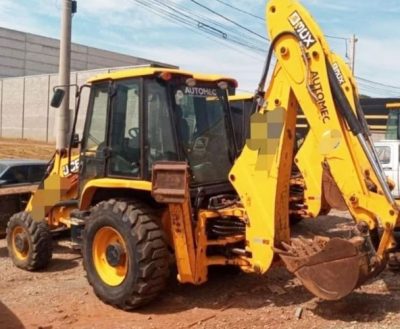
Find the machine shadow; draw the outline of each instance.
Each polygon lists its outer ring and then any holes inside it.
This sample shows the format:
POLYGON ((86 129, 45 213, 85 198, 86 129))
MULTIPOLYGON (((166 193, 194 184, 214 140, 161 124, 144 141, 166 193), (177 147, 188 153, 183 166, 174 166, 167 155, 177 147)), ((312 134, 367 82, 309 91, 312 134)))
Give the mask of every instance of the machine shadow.
POLYGON ((0 328, 5 329, 24 329, 25 327, 22 323, 11 310, 0 301, 0 328))
POLYGON ((161 314, 176 313, 195 308, 200 308, 220 310, 227 308, 234 308, 255 309, 269 305, 284 306, 295 305, 303 303, 313 298, 311 294, 307 293, 303 287, 296 284, 293 280, 293 276, 284 269, 276 267, 272 269, 265 275, 259 275, 247 274, 240 272, 235 273, 229 268, 220 267, 211 269, 209 275, 209 280, 202 285, 196 286, 189 284, 179 284, 172 274, 165 292, 161 297, 154 301, 148 306, 135 311, 145 314, 161 314), (278 289, 278 292, 273 290, 278 289))
POLYGON ((310 310, 316 315, 328 320, 339 320, 349 322, 353 321, 362 322, 380 321, 384 319, 388 313, 398 313, 400 310, 400 301, 395 302, 391 296, 386 293, 367 293, 360 291, 355 291, 344 299, 337 301, 322 301, 318 302, 315 308, 310 310))
POLYGON ((1 247, 0 250, 0 258, 5 258, 9 256, 8 253, 7 247, 1 247))
MULTIPOLYGON (((329 320, 358 321, 362 322, 375 321, 385 318, 389 312, 399 313, 400 309, 400 296, 395 297, 394 295, 400 285, 400 275, 398 285, 391 296, 389 288, 383 292, 367 292, 367 290, 356 290, 345 298, 339 301, 325 301, 319 300, 310 293, 283 267, 273 267, 264 276, 247 274, 239 272, 235 274, 223 267, 210 271, 208 283, 198 286, 187 284, 180 284, 175 280, 176 273, 172 275, 165 293, 147 307, 135 311, 145 314, 157 314, 178 313, 195 307, 209 309, 222 310, 226 308, 233 308, 254 309, 269 306, 281 307, 302 305, 315 314, 329 320), (280 294, 272 291, 271 286, 277 286, 283 289, 280 294), (398 298, 399 302, 394 303, 392 298, 398 298), (311 301, 312 309, 305 303, 311 301)), ((346 213, 336 212, 328 216, 322 216, 317 219, 304 220, 293 228, 293 235, 302 235, 306 236, 319 234, 334 237, 348 237, 353 223, 346 213)), ((393 287, 393 279, 387 277, 387 270, 375 279, 390 282, 393 287)))
POLYGON ((69 247, 64 244, 66 239, 53 239, 53 257, 48 266, 44 269, 38 272, 48 273, 55 272, 60 272, 74 268, 80 266, 82 257, 80 252, 69 247))
POLYGON ((82 258, 80 257, 76 259, 60 259, 56 258, 51 260, 50 264, 43 270, 37 271, 40 273, 47 273, 60 272, 74 268, 80 265, 80 264, 81 263, 76 260, 82 258))

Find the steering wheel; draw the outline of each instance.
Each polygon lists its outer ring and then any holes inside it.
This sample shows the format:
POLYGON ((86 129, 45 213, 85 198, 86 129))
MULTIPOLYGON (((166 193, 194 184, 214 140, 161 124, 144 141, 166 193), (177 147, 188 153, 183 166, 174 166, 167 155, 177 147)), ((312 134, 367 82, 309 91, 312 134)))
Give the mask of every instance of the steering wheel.
POLYGON ((130 128, 128 131, 128 135, 132 138, 137 138, 139 135, 139 128, 137 127, 132 127, 134 128, 130 128))
POLYGON ((139 170, 139 167, 137 163, 128 161, 128 160, 123 157, 119 155, 115 155, 115 156, 112 161, 113 161, 115 167, 114 169, 119 172, 121 173, 128 172, 132 174, 137 174, 139 170))
MULTIPOLYGON (((134 174, 138 173, 139 169, 139 167, 137 163, 133 162, 131 162, 122 156, 117 153, 114 153, 111 158, 111 162, 113 163, 114 169, 115 170, 121 173, 126 172, 128 172, 134 174)), ((104 159, 104 153, 103 153, 106 146, 105 142, 103 142, 98 145, 98 147, 96 151, 96 158, 104 159)))

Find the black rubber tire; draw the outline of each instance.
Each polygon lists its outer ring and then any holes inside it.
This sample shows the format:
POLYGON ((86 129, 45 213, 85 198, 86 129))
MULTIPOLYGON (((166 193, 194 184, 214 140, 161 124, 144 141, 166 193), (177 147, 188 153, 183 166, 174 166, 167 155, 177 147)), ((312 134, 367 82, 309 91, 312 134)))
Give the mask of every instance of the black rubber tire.
POLYGON ((145 204, 137 201, 126 201, 107 200, 99 203, 92 209, 83 233, 83 264, 90 284, 99 298, 106 303, 122 309, 129 310, 145 305, 156 297, 165 287, 169 273, 169 254, 162 230, 158 224, 159 220, 154 211, 145 204), (128 269, 125 279, 117 286, 107 285, 99 276, 94 265, 92 253, 92 246, 95 235, 98 230, 106 226, 111 227, 117 231, 122 237, 126 246, 128 261, 128 269))
POLYGON ((299 215, 289 215, 289 224, 290 226, 294 226, 300 223, 303 219, 303 217, 299 215))
POLYGON ((25 270, 32 271, 45 268, 49 263, 52 257, 52 240, 50 231, 45 221, 36 221, 31 217, 30 213, 24 211, 13 215, 8 222, 6 233, 7 237, 7 244, 9 255, 16 266, 25 270), (22 259, 17 257, 13 246, 14 246, 12 239, 12 233, 16 227, 22 227, 26 233, 29 247, 26 258, 22 259))

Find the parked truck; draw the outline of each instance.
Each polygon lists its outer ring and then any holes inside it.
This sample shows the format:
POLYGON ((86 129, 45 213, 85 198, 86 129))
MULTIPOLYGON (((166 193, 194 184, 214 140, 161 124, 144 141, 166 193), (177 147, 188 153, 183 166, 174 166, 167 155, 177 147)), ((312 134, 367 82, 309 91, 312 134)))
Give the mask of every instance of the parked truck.
POLYGON ((400 119, 400 103, 389 103, 385 105, 388 110, 387 121, 385 129, 385 139, 375 142, 374 145, 377 151, 378 156, 386 175, 393 181, 394 185, 392 192, 395 198, 400 198, 400 181, 399 177, 400 167, 400 119))

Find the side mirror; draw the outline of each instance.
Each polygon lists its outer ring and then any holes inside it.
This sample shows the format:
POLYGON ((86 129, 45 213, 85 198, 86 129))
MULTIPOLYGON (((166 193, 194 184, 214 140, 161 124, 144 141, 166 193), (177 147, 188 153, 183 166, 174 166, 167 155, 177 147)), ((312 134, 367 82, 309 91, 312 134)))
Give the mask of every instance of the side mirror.
POLYGON ((72 138, 71 143, 71 148, 78 148, 80 143, 80 141, 79 134, 75 133, 72 138))
POLYGON ((56 89, 53 95, 51 102, 51 106, 56 108, 60 107, 60 106, 65 94, 65 91, 62 89, 56 89))
POLYGON ((7 181, 5 180, 0 179, 0 187, 4 187, 2 186, 7 185, 7 181))

